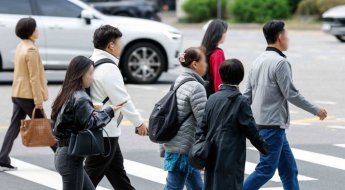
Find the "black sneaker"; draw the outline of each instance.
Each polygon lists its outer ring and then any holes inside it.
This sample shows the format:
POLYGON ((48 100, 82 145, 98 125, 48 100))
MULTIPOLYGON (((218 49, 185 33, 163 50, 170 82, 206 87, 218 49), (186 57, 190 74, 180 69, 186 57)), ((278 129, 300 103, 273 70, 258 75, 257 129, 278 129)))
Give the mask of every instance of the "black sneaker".
POLYGON ((18 168, 13 166, 9 164, 4 164, 0 163, 0 172, 9 171, 14 171, 18 169, 18 168))

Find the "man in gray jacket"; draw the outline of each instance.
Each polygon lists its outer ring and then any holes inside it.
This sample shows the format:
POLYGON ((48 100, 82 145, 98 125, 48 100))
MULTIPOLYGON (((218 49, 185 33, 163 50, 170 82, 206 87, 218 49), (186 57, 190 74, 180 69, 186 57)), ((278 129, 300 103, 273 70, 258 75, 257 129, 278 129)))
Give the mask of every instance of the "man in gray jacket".
POLYGON ((261 136, 265 139, 269 146, 269 154, 265 155, 260 154, 260 162, 253 173, 248 177, 244 183, 244 190, 257 190, 273 177, 277 168, 285 190, 298 190, 299 186, 297 178, 298 172, 297 166, 286 136, 285 131, 289 126, 290 122, 289 107, 288 102, 314 115, 316 115, 322 120, 327 117, 327 113, 325 109, 319 108, 312 104, 303 97, 296 88, 292 80, 292 73, 291 66, 286 57, 282 52, 288 50, 288 37, 284 22, 273 20, 264 25, 263 30, 268 46, 265 52, 260 55, 255 61, 250 72, 247 87, 245 94, 252 106, 253 114, 258 126, 261 136))

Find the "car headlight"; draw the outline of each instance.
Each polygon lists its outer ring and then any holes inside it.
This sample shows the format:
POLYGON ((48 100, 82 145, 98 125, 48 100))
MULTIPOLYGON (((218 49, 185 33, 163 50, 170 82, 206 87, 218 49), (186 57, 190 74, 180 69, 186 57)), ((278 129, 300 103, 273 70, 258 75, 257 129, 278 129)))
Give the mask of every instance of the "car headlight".
POLYGON ((182 38, 182 34, 178 32, 164 31, 163 34, 169 38, 172 39, 177 40, 182 38))

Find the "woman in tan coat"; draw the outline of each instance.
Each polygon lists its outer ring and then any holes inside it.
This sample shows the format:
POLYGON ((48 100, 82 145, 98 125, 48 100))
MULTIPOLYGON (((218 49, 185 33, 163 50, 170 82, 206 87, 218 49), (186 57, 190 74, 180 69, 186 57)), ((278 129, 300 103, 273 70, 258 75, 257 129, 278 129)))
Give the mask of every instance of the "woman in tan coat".
MULTIPOLYGON (((11 151, 13 144, 19 133, 21 120, 26 118, 27 114, 30 118, 34 108, 43 109, 43 102, 48 99, 47 81, 45 75, 44 69, 37 46, 35 45, 35 41, 38 37, 38 31, 36 25, 36 21, 32 18, 22 18, 17 22, 15 33, 22 40, 16 48, 14 64, 14 77, 12 87, 12 92, 13 112, 10 127, 9 127, 4 139, 0 154, 0 171, 16 170, 17 168, 11 165, 11 161, 9 155, 11 151)), ((37 113, 37 117, 41 117, 41 113, 37 113)))

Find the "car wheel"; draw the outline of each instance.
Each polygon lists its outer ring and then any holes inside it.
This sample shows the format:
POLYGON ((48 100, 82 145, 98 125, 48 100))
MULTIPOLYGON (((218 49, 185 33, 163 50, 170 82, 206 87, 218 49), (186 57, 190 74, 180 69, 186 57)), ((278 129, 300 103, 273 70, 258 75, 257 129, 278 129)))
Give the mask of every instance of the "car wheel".
POLYGON ((126 49, 123 55, 122 60, 123 61, 121 67, 124 74, 128 82, 138 83, 143 84, 147 84, 156 82, 162 73, 166 60, 164 55, 161 49, 155 45, 150 43, 143 42, 137 43, 133 45, 126 49))
POLYGON ((336 35, 335 37, 341 42, 345 42, 345 35, 336 35))

